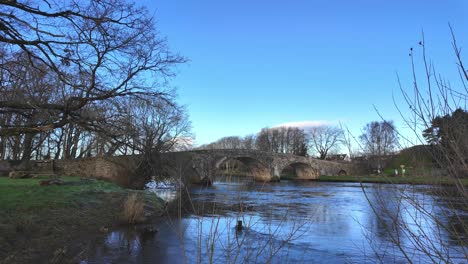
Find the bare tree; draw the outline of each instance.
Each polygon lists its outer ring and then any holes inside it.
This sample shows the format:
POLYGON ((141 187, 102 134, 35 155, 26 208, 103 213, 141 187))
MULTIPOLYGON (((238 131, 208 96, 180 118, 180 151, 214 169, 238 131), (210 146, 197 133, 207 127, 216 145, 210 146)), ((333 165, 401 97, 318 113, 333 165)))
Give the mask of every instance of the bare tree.
MULTIPOLYGON (((174 123, 174 116, 160 109, 184 112, 174 101, 173 91, 164 88, 168 78, 173 75, 171 68, 186 59, 169 51, 166 41, 156 30, 154 20, 145 9, 123 0, 47 1, 43 0, 17 1, 0 0, 0 158, 24 159, 37 158, 73 158, 94 155, 109 155, 133 153, 142 151, 138 136, 145 127, 140 127, 139 132, 132 134, 131 128, 138 124, 132 119, 132 112, 124 106, 130 101, 140 110, 138 101, 151 102, 148 111, 156 111, 161 122, 154 125, 174 123)), ((157 136, 164 135, 157 145, 160 151, 171 147, 160 142, 169 142, 173 131, 166 127, 157 136)))
MULTIPOLYGON (((55 91, 56 83, 52 76, 48 74, 46 66, 37 60, 34 67, 25 54, 23 53, 9 61, 4 60, 0 69, 1 79, 0 94, 3 100, 10 102, 15 101, 19 101, 29 104, 34 104, 38 101, 48 100, 55 97, 55 91)), ((16 110, 10 111, 0 108, 0 129, 13 126, 22 127, 34 124, 47 122, 49 118, 47 112, 36 111, 35 109, 16 110)), ((18 135, 12 139, 16 140, 15 147, 22 146, 21 150, 15 149, 14 158, 29 159, 37 146, 36 141, 44 140, 44 135, 38 131, 28 134, 18 135)), ((8 137, 1 135, 2 142, 9 141, 8 137)), ((4 154, 8 149, 4 149, 4 154)))
POLYGON ((307 136, 308 134, 310 148, 317 152, 320 159, 325 159, 330 151, 338 147, 342 140, 343 136, 343 132, 340 128, 333 126, 325 125, 320 126, 312 127, 307 130, 307 136))
POLYGON ((232 136, 224 137, 216 141, 199 147, 199 149, 246 149, 250 150, 255 149, 262 151, 277 153, 284 153, 305 156, 307 155, 307 139, 303 130, 295 127, 277 127, 273 128, 264 128, 256 135, 248 135, 243 138, 238 136, 232 136))
POLYGON ((340 123, 340 128, 343 132, 343 138, 342 143, 346 148, 347 152, 348 150, 349 158, 352 159, 353 159, 357 153, 355 148, 353 142, 357 143, 358 146, 359 144, 359 143, 352 133, 349 131, 348 127, 340 123))
POLYGON ((244 143, 242 138, 238 136, 229 136, 218 139, 214 142, 204 145, 203 145, 198 148, 203 149, 244 149, 244 143))
MULTIPOLYGON (((415 60, 415 50, 411 48, 410 53, 413 81, 412 91, 408 92, 399 80, 400 89, 406 104, 411 110, 411 115, 402 115, 408 127, 412 129, 419 143, 423 144, 427 142, 437 145, 437 152, 432 152, 434 158, 439 166, 447 169, 448 176, 455 179, 468 176, 468 161, 465 154, 468 153, 468 146, 466 142, 466 134, 468 130, 466 117, 468 97, 468 72, 462 56, 461 49, 458 44, 452 27, 449 25, 450 31, 452 35, 452 45, 456 61, 456 69, 459 76, 459 82, 457 86, 452 86, 451 82, 447 81, 438 73, 434 64, 428 58, 426 52, 426 45, 423 33, 422 39, 419 43, 421 53, 422 67, 424 74, 423 78, 424 82, 418 80, 417 67, 415 60)), ((460 182, 456 181, 461 194, 467 195, 464 185, 460 182)))
POLYGON ((140 176, 133 184, 137 186, 145 182, 152 176, 157 176, 159 181, 165 179, 164 171, 165 167, 163 160, 160 156, 160 153, 171 151, 180 146, 181 141, 191 137, 191 126, 185 108, 174 103, 151 97, 134 100, 129 100, 125 105, 127 114, 126 118, 120 121, 120 125, 123 130, 120 137, 111 137, 113 150, 124 154, 129 148, 132 154, 140 154, 139 163, 134 173, 140 176))
POLYGON ((243 139, 243 144, 245 149, 251 150, 255 148, 255 142, 256 138, 255 135, 251 134, 246 136, 243 139))
POLYGON ((276 127, 274 128, 265 128, 260 131, 257 135, 256 140, 256 147, 258 150, 276 153, 285 153, 304 156, 307 154, 307 139, 305 134, 303 130, 295 127, 276 127))
POLYGON ((124 131, 131 135, 131 140, 128 144, 139 153, 148 153, 146 154, 166 152, 172 150, 175 145, 179 143, 180 139, 191 137, 191 126, 185 108, 172 103, 168 103, 164 100, 153 100, 150 98, 147 100, 138 100, 134 102, 130 101, 128 105, 130 114, 130 123, 124 131))
MULTIPOLYGON (((468 162, 467 158, 468 148, 466 136, 468 126, 466 116, 468 93, 467 85, 468 79, 468 73, 462 58, 461 49, 458 45, 451 27, 452 43, 457 63, 456 68, 460 78, 459 85, 455 86, 441 77, 434 64, 430 62, 426 54, 426 45, 423 34, 422 39, 419 43, 420 59, 420 64, 416 64, 416 50, 410 49, 410 56, 413 80, 410 88, 405 88, 399 79, 400 90, 404 98, 404 108, 410 108, 409 113, 402 112, 399 106, 395 104, 406 124, 412 131, 418 142, 401 136, 412 144, 432 144, 421 149, 428 151, 442 171, 438 169, 427 179, 435 182, 427 192, 435 196, 435 200, 443 206, 443 210, 438 210, 434 212, 425 199, 415 198, 422 193, 411 187, 400 194, 400 200, 414 208, 406 209, 405 213, 414 223, 409 224, 399 221, 393 210, 385 205, 385 196, 379 195, 380 200, 377 204, 368 199, 376 216, 380 219, 389 219, 400 231, 396 237, 390 227, 386 234, 409 264, 414 261, 414 256, 419 255, 434 263, 441 263, 466 262, 468 257, 466 236, 468 229, 466 218, 466 213, 468 209, 468 193, 462 179, 468 175, 468 162), (409 241, 409 246, 404 245, 402 236, 409 241)), ((364 187, 363 190, 367 198, 367 192, 364 187)), ((378 250, 376 254, 383 254, 378 250)))
POLYGON ((379 169, 382 167, 381 161, 382 157, 391 154, 396 148, 398 144, 398 134, 392 121, 373 121, 365 126, 362 133, 359 138, 361 142, 364 152, 372 158, 376 160, 377 164, 376 164, 379 169))
MULTIPOLYGON (((468 96, 468 72, 462 57, 461 48, 458 44, 452 27, 449 25, 450 31, 452 35, 452 45, 456 61, 456 69, 459 76, 459 84, 454 86, 437 72, 435 65, 428 58, 426 52, 426 45, 424 35, 419 43, 421 53, 422 67, 424 73, 423 82, 419 81, 415 61, 415 50, 411 48, 410 53, 413 81, 412 91, 408 92, 399 80, 400 89, 406 104, 411 110, 411 115, 402 115, 405 122, 414 133, 418 142, 422 144, 427 142, 432 144, 437 145, 437 151, 432 153, 434 158, 440 167, 446 168, 449 176, 453 178, 468 177, 468 162, 466 154, 468 151, 468 146, 466 140, 466 134, 468 130, 466 117, 468 96)), ((457 181, 458 190, 466 196, 467 194, 464 186, 461 182, 457 181)))
POLYGON ((218 140, 217 143, 221 149, 242 149, 243 147, 243 139, 238 136, 227 136, 229 137, 224 137, 218 140))
POLYGON ((184 61, 184 58, 170 52, 164 38, 160 37, 154 26, 154 21, 145 8, 140 8, 124 0, 54 1, 18 1, 0 0, 0 48, 2 55, 0 67, 2 88, 0 102, 0 113, 17 116, 26 111, 33 111, 39 115, 47 115, 48 119, 37 121, 31 118, 19 124, 14 122, 2 123, 0 127, 0 135, 4 136, 49 131, 72 123, 90 130, 107 131, 99 126, 102 119, 93 117, 90 107, 116 98, 129 97, 137 97, 143 95, 165 99, 167 92, 158 88, 171 73, 171 67, 184 61), (19 76, 12 69, 11 63, 26 63, 54 79, 54 97, 38 98, 27 100, 20 96, 6 99, 5 96, 15 91, 8 84, 12 83, 17 84, 19 76), (16 57, 25 57, 23 61, 17 62, 16 57))

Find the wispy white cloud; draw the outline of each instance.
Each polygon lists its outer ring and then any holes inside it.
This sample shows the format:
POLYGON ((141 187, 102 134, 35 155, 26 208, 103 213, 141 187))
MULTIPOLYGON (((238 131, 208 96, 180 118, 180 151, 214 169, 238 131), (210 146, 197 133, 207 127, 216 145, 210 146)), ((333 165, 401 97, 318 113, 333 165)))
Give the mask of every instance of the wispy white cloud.
POLYGON ((289 122, 284 123, 274 126, 275 127, 295 127, 303 129, 325 125, 330 125, 335 123, 335 122, 324 120, 307 120, 303 121, 289 122))
POLYGON ((174 139, 174 143, 173 150, 179 151, 188 150, 193 148, 195 142, 194 138, 190 137, 178 137, 174 139))

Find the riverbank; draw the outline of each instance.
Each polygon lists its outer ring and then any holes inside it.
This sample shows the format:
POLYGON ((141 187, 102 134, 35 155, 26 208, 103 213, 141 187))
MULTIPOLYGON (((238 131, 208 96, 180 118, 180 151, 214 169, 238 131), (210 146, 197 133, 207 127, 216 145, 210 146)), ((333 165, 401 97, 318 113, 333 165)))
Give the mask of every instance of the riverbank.
POLYGON ((63 185, 39 186, 40 182, 49 178, 44 176, 33 179, 10 179, 6 177, 0 177, 0 263, 77 263, 86 254, 91 240, 98 239, 118 225, 125 223, 124 214, 124 203, 131 194, 136 194, 143 203, 150 206, 152 213, 156 214, 162 210, 163 201, 154 194, 122 188, 113 183, 97 180, 82 180, 76 177, 61 177, 63 185))
MULTIPOLYGON (((422 176, 418 177, 414 176, 410 177, 392 177, 384 175, 375 175, 353 176, 344 175, 342 176, 324 176, 322 175, 316 180, 322 182, 354 182, 373 183, 396 184, 403 184, 426 185, 454 185, 455 183, 454 179, 451 179, 447 177, 436 177, 422 176)), ((468 179, 459 179, 464 186, 468 186, 468 179)))

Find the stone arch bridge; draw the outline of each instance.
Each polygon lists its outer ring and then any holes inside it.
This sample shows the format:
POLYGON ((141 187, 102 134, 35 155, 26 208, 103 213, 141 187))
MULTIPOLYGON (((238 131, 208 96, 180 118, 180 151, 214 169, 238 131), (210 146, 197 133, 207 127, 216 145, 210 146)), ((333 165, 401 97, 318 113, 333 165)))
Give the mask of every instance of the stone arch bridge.
MULTIPOLYGON (((293 169, 298 179, 315 179, 321 175, 356 174, 361 171, 359 165, 346 162, 334 162, 287 154, 276 154, 254 150, 227 149, 223 150, 198 150, 162 153, 153 159, 152 163, 162 165, 157 173, 163 176, 179 179, 185 183, 192 183, 209 184, 213 181, 218 169, 223 162, 232 159, 242 162, 256 181, 268 182, 280 180, 281 172, 287 167, 293 169)), ((123 186, 133 186, 137 188, 144 186, 148 179, 142 178, 137 169, 141 161, 138 155, 130 156, 96 157, 70 160, 20 161, 0 161, 0 175, 13 171, 29 171, 37 173, 51 173, 84 177, 106 178, 123 186)))
POLYGON ((176 174, 183 175, 185 179, 193 183, 211 183, 217 170, 223 162, 232 159, 242 162, 247 168, 256 181, 268 182, 271 181, 279 181, 283 170, 289 166, 293 168, 298 179, 315 179, 322 175, 331 175, 354 174, 359 170, 355 165, 347 162, 338 162, 328 161, 288 154, 279 154, 253 150, 231 149, 219 149, 214 150, 201 150, 174 152, 165 153, 161 155, 164 163, 169 164, 173 170, 171 174, 176 174))

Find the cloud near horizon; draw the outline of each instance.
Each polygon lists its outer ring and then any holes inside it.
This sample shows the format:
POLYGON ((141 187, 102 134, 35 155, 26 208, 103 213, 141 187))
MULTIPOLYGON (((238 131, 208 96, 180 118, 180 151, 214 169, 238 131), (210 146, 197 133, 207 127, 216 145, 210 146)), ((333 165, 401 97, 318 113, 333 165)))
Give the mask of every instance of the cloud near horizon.
POLYGON ((330 125, 334 123, 335 122, 324 120, 305 120, 307 121, 288 122, 284 123, 274 126, 275 127, 296 127, 304 129, 307 128, 320 126, 325 125, 330 125))
POLYGON ((177 151, 189 150, 190 149, 195 145, 195 139, 192 137, 180 136, 182 137, 176 137, 174 140, 174 144, 173 149, 177 151))

